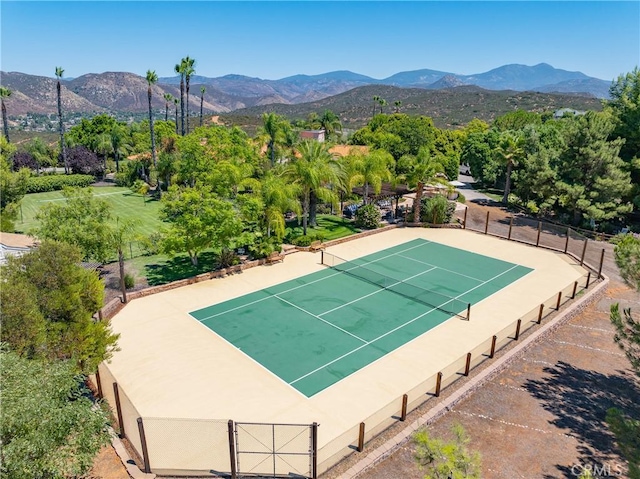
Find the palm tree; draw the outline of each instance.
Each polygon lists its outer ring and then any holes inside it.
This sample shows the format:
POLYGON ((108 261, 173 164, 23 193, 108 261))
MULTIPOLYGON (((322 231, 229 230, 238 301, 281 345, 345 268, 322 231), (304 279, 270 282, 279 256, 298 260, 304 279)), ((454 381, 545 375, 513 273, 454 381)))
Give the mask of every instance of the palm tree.
POLYGON ((274 174, 273 171, 269 171, 264 176, 257 189, 264 205, 264 221, 268 238, 273 234, 280 240, 284 237, 286 224, 284 216, 288 211, 292 211, 299 215, 301 214, 300 202, 296 199, 300 194, 300 186, 289 182, 282 176, 274 174))
POLYGON ((180 134, 179 133, 178 126, 178 106, 179 100, 176 98, 173 99, 173 100, 175 107, 175 119, 176 135, 180 134))
POLYGON ((165 122, 168 122, 168 115, 169 105, 173 100, 172 94, 166 93, 163 95, 163 97, 165 101, 165 122))
POLYGON ((67 162, 66 151, 64 136, 64 126, 62 118, 61 95, 61 86, 60 79, 62 78, 64 71, 61 67, 55 67, 55 73, 57 80, 57 104, 59 120, 60 143, 61 147, 61 154, 64 166, 65 174, 69 174, 69 170, 67 162))
POLYGON ((443 171, 442 165, 435 161, 427 148, 422 147, 411 163, 410 171, 405 178, 409 186, 413 187, 415 184, 416 194, 414 202, 414 222, 421 222, 421 203, 425 184, 436 181, 436 175, 443 171))
POLYGON ((189 98, 190 82, 190 78, 195 72, 195 59, 188 57, 183 58, 181 63, 185 64, 183 65, 186 88, 186 133, 189 134, 189 98))
POLYGON ((365 155, 361 154, 349 155, 351 175, 349 180, 350 186, 364 186, 363 191, 363 203, 367 205, 370 186, 376 194, 380 193, 383 181, 391 181, 393 177, 392 171, 395 162, 391 154, 383 150, 375 150, 365 155))
POLYGON ((284 168, 284 177, 287 181, 300 189, 302 198, 303 234, 307 235, 307 224, 313 225, 311 214, 311 200, 312 196, 324 201, 337 202, 337 194, 328 186, 333 185, 343 185, 344 173, 341 166, 333 157, 329 151, 327 143, 322 143, 312 140, 305 140, 299 144, 298 151, 301 157, 291 160, 284 168))
POLYGON ((94 146, 95 151, 103 156, 103 166, 105 174, 107 170, 107 156, 112 150, 111 137, 109 133, 103 133, 98 135, 95 141, 94 146))
POLYGON ((127 154, 129 150, 130 146, 126 138, 126 133, 125 128, 122 124, 117 124, 112 128, 111 133, 111 150, 114 155, 114 158, 116 162, 116 171, 119 172, 119 163, 120 157, 127 154))
POLYGON ((7 112, 5 102, 5 98, 10 97, 12 92, 8 88, 0 86, 0 96, 2 115, 4 136, 9 144, 10 142, 7 117, 7 112))
POLYGON ((379 98, 378 102, 380 106, 380 114, 384 113, 383 112, 383 107, 387 105, 387 101, 385 99, 381 98, 379 98))
POLYGON ((394 102, 395 110, 394 112, 399 114, 400 108, 402 105, 402 101, 397 100, 397 101, 394 102))
POLYGON ((148 70, 146 74, 146 80, 148 84, 148 96, 149 118, 149 122, 151 141, 151 147, 152 163, 155 170, 157 165, 156 158, 156 151, 155 142, 154 127, 152 111, 152 85, 156 84, 158 80, 158 76, 155 71, 148 70))
POLYGON ((318 121, 322 129, 324 129, 328 139, 332 136, 338 132, 342 133, 342 126, 338 116, 330 110, 325 110, 325 111, 318 121))
POLYGON ((200 112, 200 126, 204 125, 203 124, 203 105, 204 95, 206 90, 205 86, 201 86, 200 93, 201 91, 200 112))
POLYGON ((378 105, 381 98, 380 96, 376 95, 372 97, 374 98, 373 99, 374 105, 372 117, 374 117, 376 113, 376 109, 378 105))
MULTIPOLYGON (((185 76, 184 58, 180 64, 176 64, 174 68, 175 72, 180 75, 180 96, 181 118, 181 133, 183 137, 185 135, 184 112, 184 86, 185 88, 184 80, 185 76)), ((176 121, 176 129, 177 127, 177 119, 176 121)))
POLYGON ((495 151, 498 160, 507 167, 504 192, 502 200, 503 204, 507 204, 511 186, 511 180, 512 170, 524 156, 525 152, 523 146, 523 136, 511 130, 507 130, 500 135, 498 147, 495 151))
POLYGON ((284 133, 286 122, 284 118, 272 112, 262 114, 263 125, 261 128, 261 134, 267 138, 267 152, 270 159, 270 163, 272 167, 275 165, 275 152, 277 145, 281 143, 284 139, 284 133))

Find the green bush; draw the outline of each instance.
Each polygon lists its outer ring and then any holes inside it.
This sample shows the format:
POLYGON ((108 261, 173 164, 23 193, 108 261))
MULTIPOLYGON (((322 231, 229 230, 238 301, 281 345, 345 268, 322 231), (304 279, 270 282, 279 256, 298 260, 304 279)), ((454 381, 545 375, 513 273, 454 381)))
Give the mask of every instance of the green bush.
POLYGON ((445 224, 450 223, 456 207, 454 201, 448 201, 443 195, 437 195, 433 197, 423 197, 421 205, 421 223, 438 224, 445 224))
POLYGON ((126 290, 127 289, 132 289, 135 285, 135 280, 134 276, 130 273, 126 273, 124 277, 124 282, 126 290))
POLYGON ((27 194, 32 193, 37 193, 61 190, 65 187, 78 187, 82 188, 90 186, 95 180, 93 176, 89 175, 71 174, 73 175, 52 175, 36 177, 31 177, 28 179, 26 184, 27 194))
POLYGON ((310 246, 312 242, 319 240, 322 241, 324 237, 323 233, 318 232, 316 233, 309 233, 306 235, 302 235, 292 239, 290 243, 297 246, 306 247, 310 246))
POLYGON ((466 203, 466 198, 462 193, 458 192, 458 196, 456 200, 458 202, 463 204, 466 203))
POLYGON ((368 204, 359 208, 355 214, 355 226, 359 228, 370 229, 375 229, 379 227, 380 223, 381 214, 380 210, 376 205, 372 204, 368 204))
POLYGON ((216 263, 215 265, 217 269, 221 269, 229 267, 239 263, 240 262, 239 258, 235 252, 235 251, 229 248, 223 248, 218 255, 216 259, 216 263))

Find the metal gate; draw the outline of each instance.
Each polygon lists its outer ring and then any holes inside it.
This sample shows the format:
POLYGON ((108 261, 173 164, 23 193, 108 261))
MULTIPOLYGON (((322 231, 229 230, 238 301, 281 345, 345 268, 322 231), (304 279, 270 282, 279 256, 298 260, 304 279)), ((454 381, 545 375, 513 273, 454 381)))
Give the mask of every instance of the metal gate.
POLYGON ((317 424, 287 424, 251 423, 235 422, 236 464, 238 476, 296 477, 317 479, 317 424))

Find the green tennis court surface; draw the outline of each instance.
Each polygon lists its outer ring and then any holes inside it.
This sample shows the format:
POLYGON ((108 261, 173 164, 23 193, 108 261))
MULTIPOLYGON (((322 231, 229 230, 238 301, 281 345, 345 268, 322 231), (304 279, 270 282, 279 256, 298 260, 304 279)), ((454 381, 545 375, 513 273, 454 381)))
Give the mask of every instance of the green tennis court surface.
POLYGON ((486 298, 532 271, 528 268, 422 239, 418 239, 345 263, 326 253, 325 262, 333 267, 190 313, 195 318, 302 393, 310 397, 449 319, 460 320, 456 314, 466 317, 466 305, 470 302, 473 321, 473 305, 486 298))

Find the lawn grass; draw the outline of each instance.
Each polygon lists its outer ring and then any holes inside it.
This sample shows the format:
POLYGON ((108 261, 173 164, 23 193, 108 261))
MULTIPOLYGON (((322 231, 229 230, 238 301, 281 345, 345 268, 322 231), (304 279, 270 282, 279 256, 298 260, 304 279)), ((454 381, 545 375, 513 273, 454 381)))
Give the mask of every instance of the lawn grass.
POLYGON ((493 200, 499 202, 501 202, 503 197, 503 190, 502 190, 495 188, 481 188, 474 185, 474 189, 486 195, 493 200))
MULTIPOLYGON (((318 234, 322 235, 323 240, 328 241, 340 238, 354 234, 360 231, 359 229, 355 227, 353 222, 344 218, 334 215, 322 214, 317 216, 317 226, 312 228, 308 227, 308 234, 318 234)), ((287 221, 287 227, 292 228, 303 228, 299 226, 297 220, 287 221)))
MULTIPOLYGON (((163 223, 159 218, 160 202, 154 199, 136 194, 126 187, 107 186, 105 187, 92 187, 95 196, 108 202, 111 207, 112 214, 121 220, 130 219, 136 220, 138 224, 136 229, 139 234, 146 236, 159 230, 163 223)), ((53 201, 58 202, 63 201, 63 196, 61 191, 50 192, 25 195, 21 204, 21 211, 15 224, 16 232, 29 234, 39 224, 36 215, 42 206, 53 201)))

